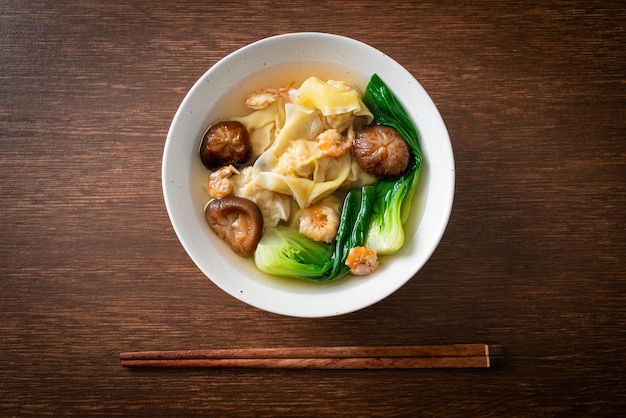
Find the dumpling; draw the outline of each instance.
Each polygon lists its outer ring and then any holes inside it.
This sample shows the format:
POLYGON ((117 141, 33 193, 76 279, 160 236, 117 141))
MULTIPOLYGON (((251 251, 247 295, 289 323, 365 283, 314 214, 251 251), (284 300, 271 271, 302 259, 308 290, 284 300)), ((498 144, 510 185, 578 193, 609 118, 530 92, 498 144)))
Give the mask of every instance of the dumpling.
POLYGON ((352 173, 351 156, 347 154, 337 158, 325 157, 315 139, 324 129, 322 117, 319 111, 308 109, 295 104, 286 104, 286 120, 273 145, 258 158, 253 166, 253 173, 254 183, 261 188, 293 197, 300 208, 304 208, 319 199, 337 190, 348 178, 352 173))
POLYGON ((245 116, 232 119, 241 123, 248 129, 252 148, 252 160, 256 159, 259 155, 271 146, 275 137, 285 123, 285 108, 283 100, 278 100, 262 110, 255 111, 245 116))
POLYGON ((252 180, 252 167, 246 167, 241 172, 241 174, 231 177, 234 188, 233 193, 237 196, 246 198, 255 202, 263 215, 264 227, 275 227, 282 221, 286 221, 291 216, 291 198, 286 195, 277 193, 257 186, 252 180))
POLYGON ((368 124, 372 122, 373 116, 362 101, 361 96, 356 88, 344 82, 340 82, 332 80, 325 82, 316 77, 311 77, 304 81, 298 91, 298 94, 294 103, 308 108, 318 109, 325 116, 351 113, 356 116, 363 116, 368 124))
MULTIPOLYGON (((345 182, 351 172, 350 155, 347 154, 338 158, 331 158, 322 156, 311 159, 312 169, 312 178, 306 178, 283 174, 272 170, 266 171, 261 171, 255 174, 255 184, 263 188, 287 195, 292 196, 300 208, 308 207, 312 203, 340 188, 345 182)), ((263 162, 274 161, 278 164, 278 160, 268 151, 261 156, 257 162, 261 160, 264 156, 268 158, 263 162)))

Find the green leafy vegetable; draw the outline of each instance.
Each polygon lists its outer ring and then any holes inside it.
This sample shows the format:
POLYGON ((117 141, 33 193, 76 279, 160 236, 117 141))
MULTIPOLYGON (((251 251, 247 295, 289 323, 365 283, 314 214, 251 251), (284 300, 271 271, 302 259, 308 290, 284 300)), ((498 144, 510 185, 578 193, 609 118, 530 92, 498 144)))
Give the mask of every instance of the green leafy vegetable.
POLYGON ((422 157, 418 134, 406 112, 395 96, 378 75, 374 74, 371 78, 365 91, 363 100, 374 116, 374 121, 379 124, 390 126, 396 129, 406 141, 413 154, 413 160, 409 168, 399 179, 387 180, 379 180, 374 186, 375 194, 371 219, 365 245, 375 250, 381 254, 391 254, 396 252, 403 246, 405 238, 403 225, 407 220, 422 164, 422 157))
POLYGON ((350 191, 345 198, 332 257, 332 267, 325 276, 324 280, 332 280, 340 277, 348 273, 349 269, 345 263, 349 250, 355 247, 363 245, 372 211, 372 203, 374 195, 374 189, 370 186, 364 186, 361 191, 355 190, 350 191))
POLYGON ((374 116, 374 121, 379 124, 393 127, 398 131, 408 144, 416 159, 421 163, 422 159, 418 134, 408 115, 403 107, 392 92, 377 74, 373 74, 367 86, 362 99, 374 116))
POLYGON ((365 246, 374 249, 380 254, 391 254, 396 252, 403 246, 405 238, 403 225, 406 220, 406 214, 403 213, 403 207, 410 207, 410 196, 416 182, 417 178, 415 170, 411 170, 398 179, 393 181, 379 181, 375 186, 376 195, 374 199, 371 220, 369 227, 365 246))
POLYGON ((256 250, 254 256, 255 263, 260 270, 266 273, 280 276, 304 278, 320 280, 331 267, 331 262, 332 247, 312 240, 292 228, 284 227, 266 228, 256 250))

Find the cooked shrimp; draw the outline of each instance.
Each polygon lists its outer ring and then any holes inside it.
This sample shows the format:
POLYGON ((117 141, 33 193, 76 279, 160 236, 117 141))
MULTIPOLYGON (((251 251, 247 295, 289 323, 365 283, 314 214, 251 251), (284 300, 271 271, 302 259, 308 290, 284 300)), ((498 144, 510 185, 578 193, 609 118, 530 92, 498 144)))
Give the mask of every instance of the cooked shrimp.
POLYGON ((339 215, 337 211, 328 206, 320 204, 313 204, 303 211, 299 225, 299 232, 311 239, 318 242, 322 242, 331 243, 336 236, 339 224, 339 215))
POLYGON ((211 197, 218 199, 225 197, 232 193, 234 186, 230 178, 234 174, 239 174, 239 171, 230 165, 221 168, 211 173, 208 180, 207 191, 211 197))
POLYGON ((287 87, 276 89, 268 89, 266 88, 257 90, 249 94, 246 98, 245 102, 246 106, 254 110, 259 110, 267 108, 271 104, 275 102, 280 96, 288 103, 291 101, 289 91, 295 82, 291 82, 287 87))
POLYGON ((360 247, 355 247, 350 250, 345 263, 350 269, 351 273, 358 275, 366 275, 371 273, 379 267, 379 263, 376 250, 366 247, 358 246, 360 247))
POLYGON ((309 141, 303 140, 294 140, 279 157, 272 171, 283 176, 304 178, 312 180, 316 169, 316 162, 309 151, 309 141))
POLYGON ((328 129, 317 136, 316 140, 318 141, 319 148, 321 149, 324 156, 335 157, 341 156, 349 152, 352 146, 354 135, 349 135, 345 138, 335 129, 328 129))

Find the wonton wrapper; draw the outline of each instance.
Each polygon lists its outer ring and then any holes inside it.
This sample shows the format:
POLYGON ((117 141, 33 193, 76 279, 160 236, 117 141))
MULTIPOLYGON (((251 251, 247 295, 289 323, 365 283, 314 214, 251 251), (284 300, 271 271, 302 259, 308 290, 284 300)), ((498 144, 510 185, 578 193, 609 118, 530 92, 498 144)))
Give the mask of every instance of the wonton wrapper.
POLYGON ((255 111, 246 116, 232 119, 241 123, 246 127, 249 134, 252 148, 251 160, 255 159, 270 146, 272 145, 276 132, 281 129, 285 122, 285 109, 283 100, 278 100, 264 109, 255 111))
POLYGON ((252 167, 247 167, 242 170, 240 174, 232 177, 234 188, 234 195, 249 199, 256 203, 262 214, 264 222, 264 227, 275 227, 282 221, 289 219, 291 212, 291 198, 287 195, 275 193, 258 186, 252 181, 252 167))
POLYGON ((295 103, 304 107, 318 109, 324 116, 335 115, 346 113, 352 113, 356 116, 364 116, 367 120, 368 124, 372 122, 373 116, 363 102, 358 91, 347 83, 331 81, 332 85, 315 77, 311 77, 304 81, 298 90, 298 94, 295 103))
POLYGON ((300 208, 305 208, 318 199, 333 192, 341 186, 351 173, 351 160, 350 153, 338 158, 330 158, 324 156, 315 139, 325 129, 319 112, 293 104, 286 104, 286 121, 272 146, 259 157, 253 166, 253 176, 255 184, 262 188, 283 194, 292 196, 300 208))

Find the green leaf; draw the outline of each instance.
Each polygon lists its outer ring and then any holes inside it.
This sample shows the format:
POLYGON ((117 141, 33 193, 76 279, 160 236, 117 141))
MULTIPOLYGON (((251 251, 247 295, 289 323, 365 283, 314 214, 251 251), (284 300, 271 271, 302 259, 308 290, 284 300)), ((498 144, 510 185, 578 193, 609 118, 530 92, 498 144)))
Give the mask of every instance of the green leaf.
POLYGON ((372 214, 366 241, 366 246, 374 249, 380 254, 391 254, 397 252, 404 244, 405 236, 404 225, 410 212, 412 200, 417 186, 422 163, 422 156, 418 133, 407 113, 395 96, 378 75, 374 74, 367 85, 364 95, 364 102, 374 116, 374 123, 390 126, 396 129, 407 143, 413 155, 413 159, 407 171, 397 179, 389 180, 379 180, 374 184, 375 194, 372 214))

